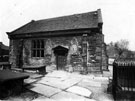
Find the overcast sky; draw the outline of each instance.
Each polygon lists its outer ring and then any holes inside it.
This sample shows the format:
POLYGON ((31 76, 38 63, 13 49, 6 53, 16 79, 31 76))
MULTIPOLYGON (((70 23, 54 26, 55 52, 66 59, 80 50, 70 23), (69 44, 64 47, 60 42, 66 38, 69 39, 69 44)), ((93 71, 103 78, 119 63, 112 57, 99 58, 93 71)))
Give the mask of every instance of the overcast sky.
POLYGON ((4 44, 9 45, 9 42, 8 37, 5 32, 10 32, 31 21, 32 20, 36 20, 49 18, 67 15, 82 13, 87 12, 94 11, 100 8, 102 13, 103 23, 103 33, 105 36, 105 41, 106 43, 110 43, 111 41, 115 42, 121 39, 127 39, 129 42, 129 49, 134 50, 135 50, 135 0, 0 0, 0 39, 4 44))

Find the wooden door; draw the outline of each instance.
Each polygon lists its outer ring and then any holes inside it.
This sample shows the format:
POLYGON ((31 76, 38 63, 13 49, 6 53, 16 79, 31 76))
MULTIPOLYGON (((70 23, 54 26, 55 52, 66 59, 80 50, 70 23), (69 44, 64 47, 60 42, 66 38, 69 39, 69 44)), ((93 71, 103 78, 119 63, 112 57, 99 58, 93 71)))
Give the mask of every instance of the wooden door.
POLYGON ((66 56, 58 55, 57 56, 57 69, 60 70, 65 70, 66 63, 67 61, 67 57, 66 56))

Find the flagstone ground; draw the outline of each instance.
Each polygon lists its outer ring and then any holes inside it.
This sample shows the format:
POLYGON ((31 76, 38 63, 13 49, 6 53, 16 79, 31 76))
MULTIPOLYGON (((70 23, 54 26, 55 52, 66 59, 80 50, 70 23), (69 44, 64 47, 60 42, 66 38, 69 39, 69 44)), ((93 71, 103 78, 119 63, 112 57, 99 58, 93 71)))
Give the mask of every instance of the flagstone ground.
MULTIPOLYGON (((107 93, 107 89, 109 81, 109 79, 112 75, 110 71, 104 71, 103 74, 97 73, 90 73, 86 75, 83 75, 77 72, 71 73, 65 71, 49 70, 48 68, 47 74, 43 76, 36 73, 29 73, 31 72, 27 73, 30 74, 30 78, 29 78, 24 81, 25 83, 25 87, 26 89, 21 95, 7 98, 5 101, 113 101, 113 99, 112 95, 107 93)), ((49 68, 51 67, 46 67, 49 68)))

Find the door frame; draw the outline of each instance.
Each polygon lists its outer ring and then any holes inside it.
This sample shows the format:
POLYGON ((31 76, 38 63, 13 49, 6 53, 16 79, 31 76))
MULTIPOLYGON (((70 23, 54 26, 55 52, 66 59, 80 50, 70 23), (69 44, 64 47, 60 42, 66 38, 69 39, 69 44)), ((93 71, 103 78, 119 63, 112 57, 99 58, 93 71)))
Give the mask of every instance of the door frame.
POLYGON ((65 56, 67 58, 68 53, 69 49, 62 46, 58 46, 54 48, 53 48, 55 56, 56 56, 56 64, 57 70, 59 70, 58 63, 58 56, 65 56))

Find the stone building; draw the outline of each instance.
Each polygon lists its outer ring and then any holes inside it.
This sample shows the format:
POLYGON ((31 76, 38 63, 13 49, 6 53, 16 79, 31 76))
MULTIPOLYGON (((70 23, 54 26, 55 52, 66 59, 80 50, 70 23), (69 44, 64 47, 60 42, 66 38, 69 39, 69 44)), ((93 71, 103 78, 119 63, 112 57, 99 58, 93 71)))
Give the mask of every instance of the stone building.
POLYGON ((9 58, 9 47, 5 45, 1 42, 0 43, 0 62, 7 62, 9 58))
POLYGON ((41 20, 36 20, 38 21, 33 20, 25 25, 11 32, 7 32, 8 35, 10 40, 10 63, 12 63, 12 67, 16 67, 21 68, 21 66, 32 65, 41 65, 45 64, 47 65, 56 64, 56 69, 59 70, 68 70, 72 67, 73 71, 81 71, 85 70, 89 72, 94 71, 98 71, 102 72, 103 69, 107 69, 107 58, 105 45, 104 40, 104 36, 102 32, 102 27, 103 23, 100 9, 96 10, 98 11, 94 11, 86 13, 72 15, 53 18, 41 20))

